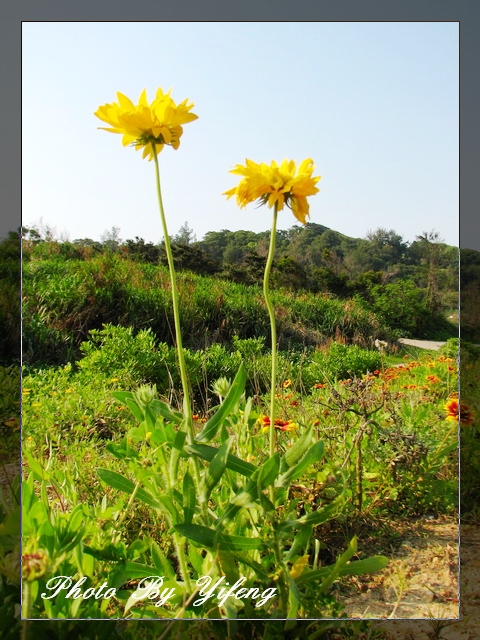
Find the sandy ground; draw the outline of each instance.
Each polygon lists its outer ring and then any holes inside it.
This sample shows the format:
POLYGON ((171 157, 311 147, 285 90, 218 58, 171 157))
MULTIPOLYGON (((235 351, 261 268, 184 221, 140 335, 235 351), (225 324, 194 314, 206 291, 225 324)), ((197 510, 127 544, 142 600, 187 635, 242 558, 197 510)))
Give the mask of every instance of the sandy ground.
POLYGON ((389 566, 380 573, 350 578, 344 587, 348 592, 339 598, 345 606, 348 617, 364 619, 368 618, 405 619, 424 618, 450 619, 459 617, 458 580, 458 549, 459 529, 457 520, 452 518, 433 519, 423 518, 416 521, 406 522, 398 526, 402 541, 388 553, 385 548, 370 550, 366 555, 382 554, 390 558, 389 566))
POLYGON ((461 537, 460 552, 460 611, 458 620, 440 620, 418 621, 409 620, 405 621, 395 620, 374 623, 374 628, 384 630, 388 640, 477 640, 480 636, 480 528, 470 525, 461 525, 460 530, 461 537))

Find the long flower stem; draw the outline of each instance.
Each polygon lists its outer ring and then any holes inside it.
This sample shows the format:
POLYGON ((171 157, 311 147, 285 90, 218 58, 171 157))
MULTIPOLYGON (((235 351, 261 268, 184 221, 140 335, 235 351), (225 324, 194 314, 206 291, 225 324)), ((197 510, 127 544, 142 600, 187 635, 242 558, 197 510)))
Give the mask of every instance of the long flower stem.
POLYGON ((271 231, 269 251, 265 268, 263 286, 263 292, 270 320, 271 332, 271 388, 270 411, 269 448, 269 453, 270 457, 274 455, 275 451, 275 406, 276 384, 277 356, 277 347, 276 324, 274 309, 271 300, 269 290, 269 279, 275 250, 276 232, 277 217, 278 213, 277 204, 275 204, 274 209, 272 227, 271 231))
POLYGON ((173 258, 163 205, 160 182, 159 165, 154 143, 152 145, 153 155, 156 171, 156 179, 157 193, 163 232, 165 247, 170 274, 173 309, 177 350, 180 374, 183 390, 183 403, 189 443, 193 444, 194 438, 193 423, 188 380, 183 349, 180 321, 178 295, 173 258))

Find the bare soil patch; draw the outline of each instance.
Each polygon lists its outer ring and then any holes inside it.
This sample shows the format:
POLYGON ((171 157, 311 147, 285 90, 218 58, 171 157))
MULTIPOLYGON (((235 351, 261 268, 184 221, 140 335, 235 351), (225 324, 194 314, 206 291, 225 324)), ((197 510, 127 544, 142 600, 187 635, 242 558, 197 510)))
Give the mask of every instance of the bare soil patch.
POLYGON ((374 628, 383 632, 386 640, 477 640, 480 636, 480 561, 479 557, 480 547, 480 531, 477 526, 464 524, 460 528, 461 537, 460 552, 460 620, 440 620, 418 621, 408 620, 402 621, 396 620, 374 623, 374 628))
MULTIPOLYGON (((456 518, 443 517, 436 519, 423 518, 398 524, 389 536, 367 539, 366 546, 362 546, 364 556, 372 555, 380 553, 390 558, 390 563, 384 570, 376 574, 351 577, 339 587, 339 597, 346 609, 348 618, 423 619, 427 618, 450 619, 459 617, 458 579, 458 523, 456 518)), ((363 540, 360 533, 359 540, 363 540)))

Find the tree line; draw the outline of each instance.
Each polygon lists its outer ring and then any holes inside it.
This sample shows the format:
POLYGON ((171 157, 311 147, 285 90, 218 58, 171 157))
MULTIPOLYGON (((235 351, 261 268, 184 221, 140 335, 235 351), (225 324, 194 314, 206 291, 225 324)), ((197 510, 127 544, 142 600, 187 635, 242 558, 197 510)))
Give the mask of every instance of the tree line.
MULTIPOLYGON (((458 249, 443 242, 436 231, 423 232, 410 244, 392 229, 379 228, 366 234, 365 238, 352 238, 317 223, 309 223, 305 226, 294 226, 290 229, 277 231, 275 259, 271 285, 292 290, 328 294, 346 298, 356 295, 369 298, 375 288, 407 280, 423 290, 429 311, 436 312, 451 306, 458 287, 458 249)), ((188 270, 200 275, 212 275, 245 284, 261 284, 269 245, 269 231, 262 232, 221 230, 207 232, 202 240, 198 240, 186 222, 171 239, 175 265, 178 270, 188 270)), ((118 226, 104 232, 100 241, 85 238, 72 241, 58 241, 51 230, 24 227, 22 231, 24 259, 59 256, 65 259, 87 259, 106 252, 115 253, 135 261, 157 264, 167 264, 163 243, 155 244, 137 236, 133 239, 121 240, 118 226)))

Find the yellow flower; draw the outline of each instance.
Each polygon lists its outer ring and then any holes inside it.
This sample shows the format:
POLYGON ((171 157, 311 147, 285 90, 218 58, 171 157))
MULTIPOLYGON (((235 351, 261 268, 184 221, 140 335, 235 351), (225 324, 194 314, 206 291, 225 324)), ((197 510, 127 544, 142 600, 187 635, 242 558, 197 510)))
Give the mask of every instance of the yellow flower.
POLYGON ((246 166, 238 165, 229 172, 243 176, 238 186, 223 193, 229 198, 236 195, 237 204, 243 209, 247 204, 258 200, 262 204, 267 204, 271 209, 276 205, 279 212, 285 205, 290 208, 295 216, 302 224, 306 224, 306 220, 309 215, 309 205, 306 197, 316 194, 319 190, 315 185, 321 177, 312 177, 314 166, 313 160, 309 158, 301 162, 297 170, 295 162, 284 159, 280 165, 273 161, 270 166, 264 163, 258 164, 246 158, 246 166))
POLYGON ((136 150, 143 148, 143 158, 153 159, 154 155, 152 142, 155 146, 155 154, 160 153, 165 144, 178 149, 183 131, 182 125, 198 118, 198 116, 190 112, 194 105, 188 103, 188 99, 177 105, 170 96, 170 91, 165 94, 162 89, 158 87, 155 99, 149 104, 145 89, 140 95, 138 105, 134 104, 130 99, 121 93, 117 91, 118 103, 107 104, 100 106, 94 114, 101 120, 107 123, 110 127, 98 127, 107 131, 123 135, 122 142, 124 146, 133 145, 136 150))
POLYGON ((297 559, 293 564, 291 569, 289 573, 291 578, 295 580, 296 579, 301 576, 306 566, 308 566, 309 555, 307 554, 297 559))

